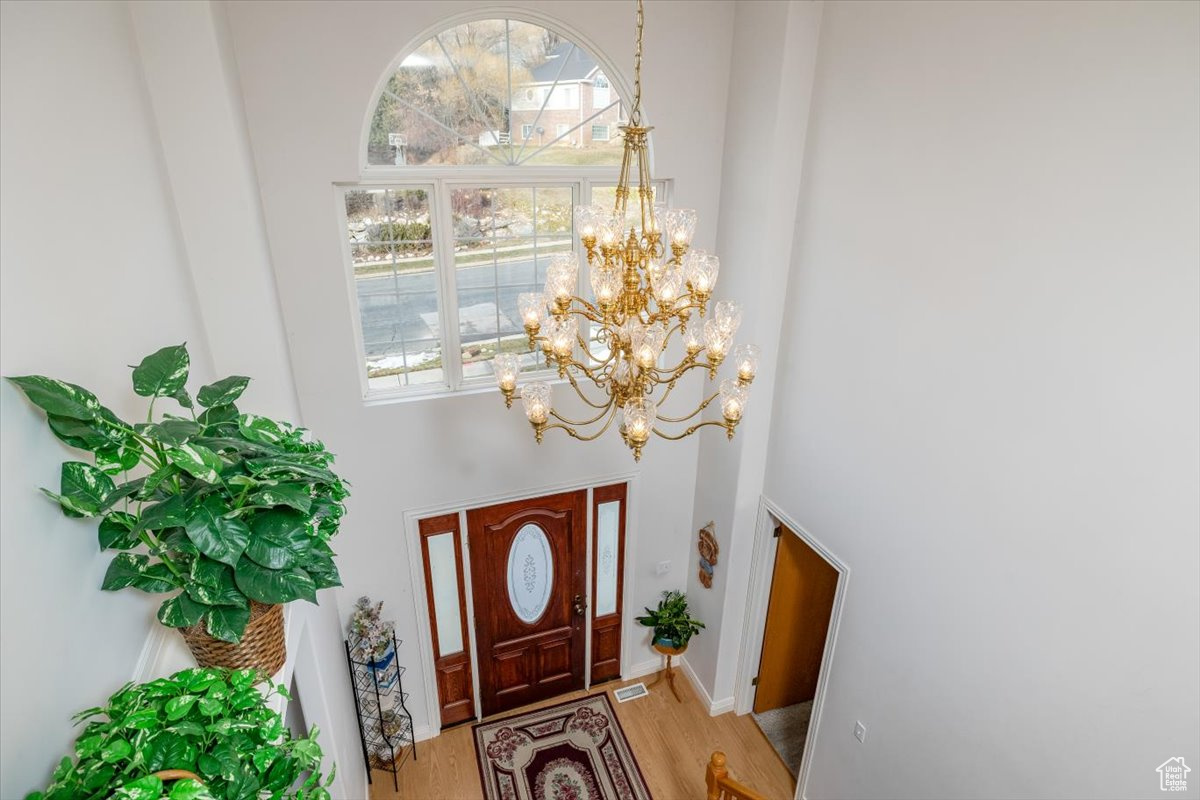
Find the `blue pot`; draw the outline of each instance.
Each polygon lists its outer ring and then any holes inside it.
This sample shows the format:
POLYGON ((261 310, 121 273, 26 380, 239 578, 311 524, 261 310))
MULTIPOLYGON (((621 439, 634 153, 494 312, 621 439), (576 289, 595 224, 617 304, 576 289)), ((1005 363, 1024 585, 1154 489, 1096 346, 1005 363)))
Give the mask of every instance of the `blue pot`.
POLYGON ((370 662, 370 666, 377 672, 385 670, 390 664, 395 657, 395 649, 390 644, 388 650, 385 656, 378 660, 370 662))
POLYGON ((654 644, 660 645, 664 647, 673 648, 678 648, 679 644, 675 641, 666 637, 661 637, 654 639, 654 644))

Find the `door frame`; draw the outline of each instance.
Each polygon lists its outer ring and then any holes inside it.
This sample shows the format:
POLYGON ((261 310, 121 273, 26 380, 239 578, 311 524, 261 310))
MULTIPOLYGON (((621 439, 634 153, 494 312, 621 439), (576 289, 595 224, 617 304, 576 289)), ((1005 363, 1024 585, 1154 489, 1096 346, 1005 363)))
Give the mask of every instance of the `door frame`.
MULTIPOLYGON (((587 490, 586 522, 587 530, 586 574, 590 577, 592 568, 593 487, 626 482, 628 488, 624 510, 626 522, 625 550, 627 556, 635 551, 638 530, 636 510, 640 495, 638 484, 639 470, 599 475, 595 477, 444 503, 407 510, 402 513, 402 532, 408 561, 413 598, 427 597, 419 528, 419 519, 453 513, 459 514, 459 533, 463 563, 467 630, 470 646, 475 719, 482 719, 478 664, 479 655, 476 638, 470 550, 468 545, 467 510, 573 491, 587 490)), ((431 624, 425 604, 414 602, 421 680, 428 723, 414 731, 414 738, 422 740, 439 736, 442 730, 437 689, 431 624)), ((622 574, 622 607, 627 610, 631 604, 633 558, 626 557, 622 574)), ((632 637, 626 631, 628 619, 622 619, 621 675, 628 674, 630 667, 632 637)), ((585 625, 584 680, 585 689, 591 687, 591 624, 585 625)), ((589 624, 594 606, 592 581, 588 578, 586 596, 589 624)))
POLYGON ((764 495, 760 497, 742 637, 742 647, 735 682, 735 713, 742 715, 752 711, 755 689, 752 682, 759 669, 772 578, 778 544, 774 534, 776 526, 781 525, 811 548, 838 572, 834 601, 819 672, 817 686, 800 766, 795 798, 804 798, 813 746, 820 732, 821 714, 829 680, 829 675, 849 582, 850 567, 775 503, 764 495))

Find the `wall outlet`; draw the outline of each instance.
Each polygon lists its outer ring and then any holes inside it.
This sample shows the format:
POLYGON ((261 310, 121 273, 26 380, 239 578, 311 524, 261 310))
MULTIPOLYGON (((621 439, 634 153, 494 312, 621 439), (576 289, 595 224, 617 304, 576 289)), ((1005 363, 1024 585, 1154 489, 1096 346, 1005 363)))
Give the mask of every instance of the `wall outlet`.
POLYGON ((866 728, 861 721, 856 721, 853 732, 856 739, 861 743, 865 742, 866 728))
POLYGON ((665 575, 670 571, 671 563, 668 559, 657 563, 655 569, 655 576, 661 576, 665 575))

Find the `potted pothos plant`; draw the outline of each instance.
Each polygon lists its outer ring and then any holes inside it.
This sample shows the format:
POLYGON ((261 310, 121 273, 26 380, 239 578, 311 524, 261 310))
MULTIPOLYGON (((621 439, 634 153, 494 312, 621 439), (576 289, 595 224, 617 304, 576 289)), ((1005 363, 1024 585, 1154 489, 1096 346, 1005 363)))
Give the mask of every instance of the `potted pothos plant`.
POLYGON ((678 591, 664 591, 656 609, 645 608, 646 614, 636 618, 636 622, 653 629, 652 643, 657 647, 681 652, 686 648, 691 638, 704 628, 705 624, 690 616, 686 594, 678 591))
POLYGON ((133 392, 150 400, 145 422, 126 422, 81 386, 38 375, 7 378, 46 413, 50 431, 64 443, 92 454, 92 463, 71 460, 62 464, 59 491, 42 490, 70 517, 97 517, 99 547, 116 551, 100 587, 110 591, 131 587, 150 593, 170 593, 157 612, 162 624, 180 629, 201 666, 256 667, 268 676, 278 670, 285 657, 281 604, 301 599, 317 603, 317 589, 341 585, 330 544, 345 512, 346 484, 330 469, 335 456, 302 428, 239 410, 237 403, 251 379, 234 375, 199 388, 194 397, 187 390, 190 362, 186 345, 167 346, 146 357, 132 372, 133 392), (174 413, 154 413, 169 401, 174 413))
POLYGON ((87 724, 74 744, 73 756, 64 756, 46 790, 30 793, 25 800, 162 800, 251 800, 265 796, 293 800, 330 800, 329 787, 337 767, 322 775, 322 755, 316 725, 304 736, 294 736, 268 702, 276 694, 289 698, 283 687, 268 681, 264 692, 254 685, 260 676, 249 670, 232 671, 221 668, 197 668, 146 683, 128 684, 111 696, 106 705, 81 711, 74 720, 87 724))

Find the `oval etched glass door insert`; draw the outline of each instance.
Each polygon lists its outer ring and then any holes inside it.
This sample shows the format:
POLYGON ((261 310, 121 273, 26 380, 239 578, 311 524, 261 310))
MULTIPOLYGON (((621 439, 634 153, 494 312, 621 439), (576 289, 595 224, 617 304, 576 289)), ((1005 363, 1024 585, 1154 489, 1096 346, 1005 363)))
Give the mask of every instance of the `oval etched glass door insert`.
POLYGON ((523 622, 532 623, 540 618, 548 605, 553 581, 553 560, 549 542, 542 528, 535 524, 527 523, 518 532, 514 538, 509 553, 507 569, 509 598, 514 612, 523 622))

